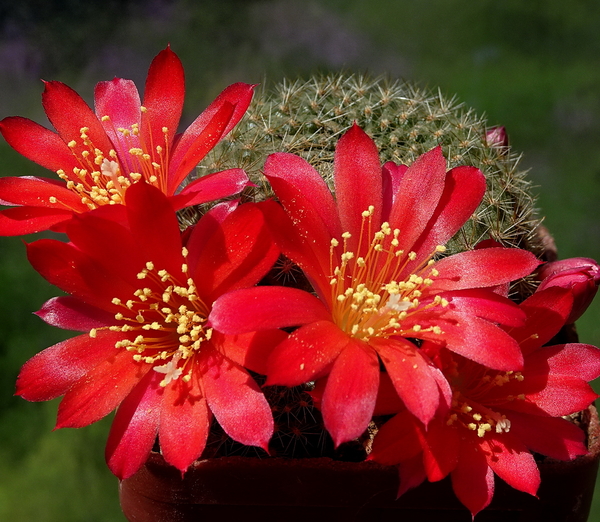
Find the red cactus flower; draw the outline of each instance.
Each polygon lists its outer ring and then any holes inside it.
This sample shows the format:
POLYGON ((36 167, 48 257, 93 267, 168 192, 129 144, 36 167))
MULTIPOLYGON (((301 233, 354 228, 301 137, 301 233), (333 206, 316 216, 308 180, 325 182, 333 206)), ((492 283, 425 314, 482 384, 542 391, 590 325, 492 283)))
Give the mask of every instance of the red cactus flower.
POLYGON ((48 400, 64 395, 58 410, 57 428, 80 427, 93 423, 118 407, 105 451, 110 469, 120 478, 127 478, 142 465, 158 437, 166 461, 183 471, 202 453, 213 414, 228 435, 242 443, 266 448, 273 430, 273 419, 265 397, 244 367, 254 367, 247 353, 256 345, 261 349, 277 343, 286 335, 279 330, 236 336, 225 335, 206 322, 213 302, 221 293, 257 283, 279 256, 260 210, 254 203, 237 207, 227 202, 216 206, 199 221, 183 246, 176 216, 168 199, 159 190, 145 183, 137 183, 128 188, 127 221, 122 224, 90 212, 74 217, 67 228, 71 244, 45 238, 27 245, 30 262, 47 280, 72 295, 49 300, 38 313, 47 323, 67 329, 89 332, 52 346, 27 361, 18 377, 17 394, 30 401, 48 400))
POLYGON ((249 183, 247 175, 239 168, 206 176, 191 183, 175 195, 183 180, 206 154, 236 125, 251 102, 253 87, 239 82, 226 88, 188 128, 182 135, 176 134, 184 102, 184 72, 179 58, 168 47, 157 55, 150 66, 142 105, 136 86, 132 81, 118 78, 97 84, 95 91, 95 113, 74 90, 59 82, 46 82, 42 100, 48 118, 57 131, 53 132, 23 117, 7 117, 0 122, 0 132, 15 150, 29 159, 57 173, 63 182, 34 177, 7 177, 0 180, 0 203, 14 207, 0 212, 0 235, 18 235, 49 229, 62 230, 65 222, 75 214, 109 204, 124 203, 127 187, 141 179, 157 187, 171 198, 174 208, 178 209, 238 193, 249 183))
POLYGON ((574 297, 573 309, 566 323, 574 323, 585 311, 591 303, 598 290, 600 283, 600 265, 592 259, 586 258, 570 258, 544 264, 540 268, 537 274, 541 281, 538 290, 542 290, 554 286, 571 289, 574 297))
POLYGON ((445 250, 443 246, 475 211, 486 189, 483 173, 473 167, 460 167, 448 171, 440 147, 418 158, 410 167, 386 163, 382 170, 374 142, 356 125, 338 142, 335 158, 335 200, 322 178, 305 160, 291 154, 279 153, 269 156, 264 171, 284 209, 271 201, 269 223, 284 254, 303 269, 319 297, 291 287, 259 287, 231 293, 217 300, 210 317, 217 328, 232 334, 266 328, 300 326, 270 355, 267 367, 267 384, 292 386, 327 377, 321 405, 325 424, 337 445, 361 435, 372 418, 379 382, 380 361, 384 364, 396 389, 410 411, 426 425, 434 415, 440 401, 443 377, 413 340, 430 340, 485 365, 501 370, 520 369, 523 361, 517 343, 495 324, 519 325, 524 317, 514 304, 489 289, 528 274, 539 264, 531 253, 516 249, 492 248, 471 251, 438 259, 437 255, 445 250))
POLYGON ((600 376, 600 349, 584 344, 568 344, 542 347, 558 332, 570 312, 573 299, 567 289, 551 288, 537 293, 522 303, 521 308, 527 315, 526 325, 510 330, 520 344, 524 355, 524 368, 517 372, 493 370, 427 342, 423 348, 442 369, 450 384, 452 392, 450 408, 445 414, 437 416, 427 427, 405 409, 383 425, 375 438, 369 459, 389 465, 398 464, 401 478, 400 495, 424 480, 438 481, 450 474, 454 491, 461 502, 475 515, 490 503, 494 490, 494 474, 516 489, 535 495, 540 482, 539 472, 531 451, 561 460, 570 460, 587 452, 583 430, 561 417, 585 409, 597 396, 587 382, 600 376))

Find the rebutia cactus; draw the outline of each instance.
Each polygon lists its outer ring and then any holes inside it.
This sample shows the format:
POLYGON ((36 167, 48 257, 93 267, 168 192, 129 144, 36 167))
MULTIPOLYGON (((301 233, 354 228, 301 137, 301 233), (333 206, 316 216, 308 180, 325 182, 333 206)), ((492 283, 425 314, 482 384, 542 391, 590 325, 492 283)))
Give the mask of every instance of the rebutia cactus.
MULTIPOLYGON (((312 78, 307 81, 285 81, 270 91, 258 91, 243 121, 205 159, 198 171, 199 175, 229 168, 244 168, 257 186, 246 195, 251 199, 260 200, 273 195, 261 173, 267 155, 276 152, 289 152, 301 156, 314 166, 332 188, 333 157, 337 141, 355 122, 373 138, 380 152, 380 160, 408 164, 437 145, 441 145, 449 166, 470 165, 481 169, 487 178, 487 191, 481 206, 448 245, 447 252, 452 253, 472 249, 481 240, 492 239, 503 245, 528 249, 541 257, 545 250, 539 231, 540 220, 536 216, 533 197, 529 191, 530 183, 519 168, 519 156, 511 152, 500 132, 490 132, 485 120, 452 98, 446 98, 439 92, 426 91, 404 82, 352 74, 339 74, 312 78)), ((312 404, 307 387, 283 389, 269 387, 264 390, 272 405, 277 428, 273 442, 274 454, 290 456, 336 455, 321 423, 320 414, 312 404)), ((214 430, 208 454, 248 454, 248 450, 233 442, 222 432, 214 430)), ((283 266, 274 268, 266 283, 304 285, 302 274, 285 273, 285 260, 280 260, 283 266), (286 282, 288 275, 295 281, 286 282)), ((524 280, 515 285, 512 292, 517 300, 527 297, 534 290, 535 281, 524 280)), ((364 457, 362 443, 354 447, 348 444, 339 449, 349 453, 335 457, 349 460, 364 457)), ((193 215, 182 216, 184 222, 193 221, 193 215)))
POLYGON ((486 139, 486 121, 452 98, 446 98, 441 93, 423 90, 404 82, 353 74, 339 74, 312 78, 307 81, 284 81, 269 92, 258 92, 244 119, 203 163, 203 168, 212 171, 235 167, 244 167, 258 187, 253 197, 260 199, 270 195, 260 173, 267 154, 280 151, 290 152, 303 157, 319 171, 326 181, 331 182, 334 150, 338 138, 355 122, 374 139, 380 152, 380 160, 409 164, 418 156, 440 144, 451 168, 460 165, 475 166, 483 171, 488 181, 488 189, 483 202, 475 214, 448 246, 449 253, 471 249, 482 239, 493 239, 504 245, 524 248, 540 254, 542 247, 537 235, 539 221, 535 215, 534 200, 529 191, 530 183, 518 165, 520 159, 497 139, 486 139))

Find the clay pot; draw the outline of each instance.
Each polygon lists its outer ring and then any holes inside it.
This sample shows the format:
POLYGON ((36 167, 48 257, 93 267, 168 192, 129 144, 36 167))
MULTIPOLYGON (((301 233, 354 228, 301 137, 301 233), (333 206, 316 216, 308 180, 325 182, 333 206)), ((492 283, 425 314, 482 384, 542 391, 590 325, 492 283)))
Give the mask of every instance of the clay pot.
MULTIPOLYGON (((277 521, 311 521, 359 520, 382 521, 471 521, 471 515, 455 497, 448 479, 435 483, 425 483, 397 499, 398 479, 396 468, 369 462, 351 463, 322 458, 291 459, 275 458, 225 457, 196 461, 183 477, 180 472, 166 463, 160 454, 154 452, 143 467, 133 476, 120 483, 121 507, 130 522, 177 522, 210 520, 277 521)), ((538 499, 513 489, 497 478, 495 495, 491 505, 477 516, 476 521, 585 522, 589 514, 600 457, 600 425, 596 408, 592 406, 583 414, 582 427, 587 427, 589 453, 569 463, 541 457, 539 464, 542 480, 538 499)))

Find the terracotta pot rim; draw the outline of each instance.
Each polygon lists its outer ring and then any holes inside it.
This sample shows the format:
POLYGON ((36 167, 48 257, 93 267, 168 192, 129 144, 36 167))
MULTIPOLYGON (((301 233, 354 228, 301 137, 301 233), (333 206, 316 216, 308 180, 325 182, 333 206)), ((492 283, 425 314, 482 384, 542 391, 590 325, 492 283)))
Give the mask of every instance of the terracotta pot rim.
MULTIPOLYGON (((246 516, 248 512, 257 514, 252 520, 263 520, 265 515, 280 516, 285 509, 286 519, 322 521, 359 514, 380 520, 396 520, 400 513, 412 513, 409 518, 419 512, 435 513, 435 520, 463 520, 468 511, 455 497, 449 477, 436 483, 425 482, 397 499, 399 479, 396 466, 386 466, 370 461, 355 462, 337 461, 328 457, 293 459, 281 457, 258 458, 237 456, 219 457, 196 461, 183 476, 177 469, 167 464, 159 453, 152 453, 145 465, 133 476, 120 483, 121 506, 130 521, 191 521, 203 516, 246 516)), ((511 520, 531 520, 584 522, 588 517, 600 455, 600 423, 596 409, 592 404, 582 420, 589 425, 588 454, 567 462, 544 458, 537 463, 543 480, 537 498, 512 488, 502 481, 497 479, 493 502, 483 511, 491 514, 477 517, 483 521, 493 513, 511 511, 511 520)))

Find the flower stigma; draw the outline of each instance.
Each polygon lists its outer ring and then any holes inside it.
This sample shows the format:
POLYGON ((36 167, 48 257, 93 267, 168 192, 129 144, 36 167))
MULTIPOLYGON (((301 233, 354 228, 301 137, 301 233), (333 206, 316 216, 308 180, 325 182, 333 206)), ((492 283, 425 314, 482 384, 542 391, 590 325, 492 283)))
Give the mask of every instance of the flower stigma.
MULTIPOLYGON (((163 387, 181 378, 184 382, 190 382, 192 369, 190 363, 194 355, 200 351, 202 342, 209 341, 212 335, 212 328, 207 328, 206 323, 209 310, 205 303, 199 298, 194 282, 189 276, 184 286, 175 277, 164 269, 158 270, 152 262, 148 262, 143 270, 137 274, 137 279, 148 284, 136 290, 131 299, 124 302, 115 296, 111 303, 119 308, 114 318, 121 324, 104 328, 113 331, 117 331, 126 334, 123 339, 115 343, 115 347, 131 352, 134 361, 153 365, 153 370, 165 375, 160 384, 163 387)), ((184 247, 183 252, 184 262, 181 269, 182 275, 187 276, 188 269, 185 260, 188 251, 184 247)), ((97 335, 98 328, 90 331, 91 338, 97 335)))
POLYGON ((336 324, 350 335, 363 340, 375 337, 403 336, 408 337, 417 332, 431 331, 436 334, 442 333, 439 326, 426 327, 416 324, 404 328, 401 323, 412 314, 437 306, 448 307, 448 301, 438 296, 422 298, 427 289, 439 274, 435 267, 434 255, 445 251, 445 246, 437 246, 433 253, 407 276, 403 275, 407 266, 418 257, 413 251, 406 253, 398 248, 400 229, 392 229, 387 222, 382 223, 379 230, 372 232, 374 207, 370 206, 362 215, 362 224, 356 252, 349 250, 350 233, 346 232, 341 235, 342 244, 335 238, 330 241, 330 281, 333 311, 336 324), (365 247, 364 242, 371 236, 370 244, 365 247))

